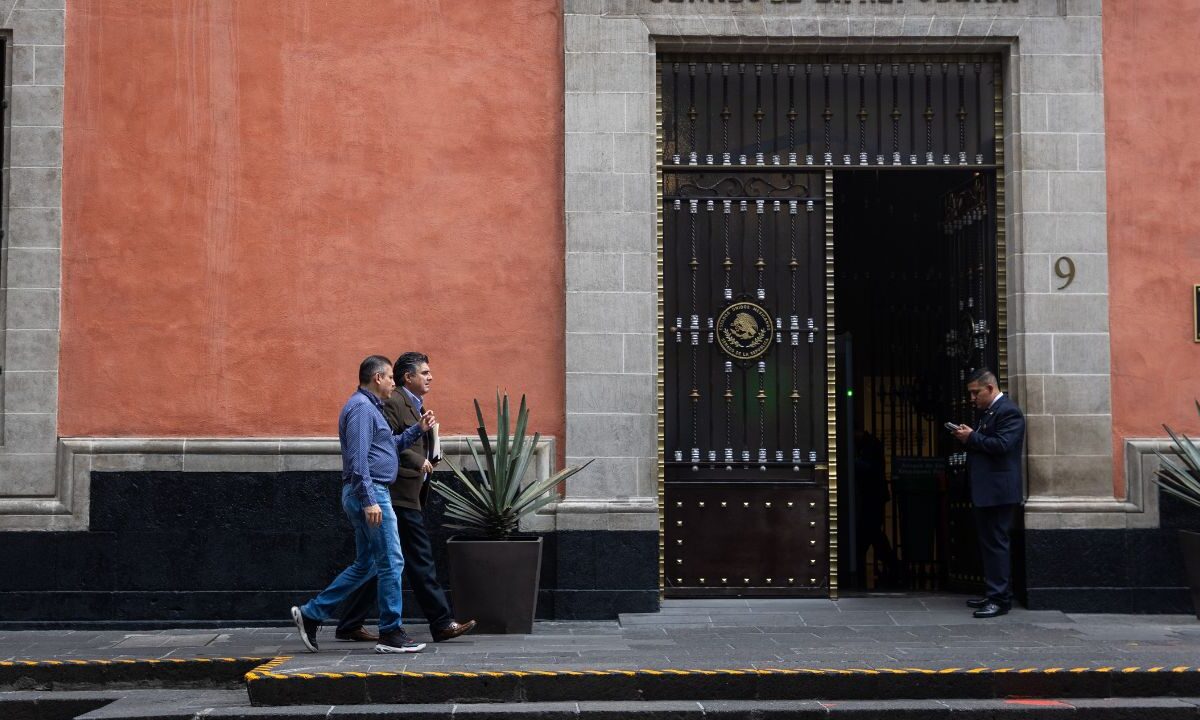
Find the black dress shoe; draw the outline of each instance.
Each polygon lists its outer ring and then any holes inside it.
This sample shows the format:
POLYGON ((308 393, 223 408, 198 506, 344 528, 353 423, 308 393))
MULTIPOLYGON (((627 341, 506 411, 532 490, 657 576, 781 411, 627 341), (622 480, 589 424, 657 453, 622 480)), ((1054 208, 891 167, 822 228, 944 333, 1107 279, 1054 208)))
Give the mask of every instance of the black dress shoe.
POLYGON ((439 629, 430 631, 434 642, 443 642, 460 636, 469 632, 475 628, 476 624, 476 620, 470 620, 464 623, 460 623, 452 620, 449 625, 439 629))
POLYGON ((978 598, 971 598, 966 601, 966 606, 973 609, 983 608, 990 600, 986 597, 982 597, 978 598))
POLYGON ((1008 613, 1011 606, 1003 605, 990 601, 972 614, 976 618, 991 618, 1000 616, 1008 613))

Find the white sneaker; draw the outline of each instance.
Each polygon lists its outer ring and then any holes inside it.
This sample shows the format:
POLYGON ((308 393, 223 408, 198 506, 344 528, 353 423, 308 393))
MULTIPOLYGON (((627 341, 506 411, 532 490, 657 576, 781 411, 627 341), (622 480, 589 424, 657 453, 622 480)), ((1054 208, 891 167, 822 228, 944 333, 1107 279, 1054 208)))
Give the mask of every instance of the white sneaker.
POLYGON ((379 642, 375 647, 375 652, 383 654, 402 653, 416 653, 421 651, 426 647, 425 643, 419 643, 410 638, 402 628, 391 632, 381 633, 379 642))
POLYGON ((318 647, 316 636, 320 623, 316 621, 312 621, 305 617, 296 605, 291 608, 291 616, 298 631, 301 640, 309 652, 318 653, 318 647))

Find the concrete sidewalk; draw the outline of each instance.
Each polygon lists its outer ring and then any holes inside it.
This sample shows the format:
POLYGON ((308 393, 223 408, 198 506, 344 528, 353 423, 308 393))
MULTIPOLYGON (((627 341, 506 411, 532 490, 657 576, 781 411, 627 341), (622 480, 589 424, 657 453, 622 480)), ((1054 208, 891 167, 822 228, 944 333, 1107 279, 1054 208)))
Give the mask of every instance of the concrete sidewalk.
MULTIPOLYGON (((249 718, 263 705, 297 705, 309 708, 394 703, 420 704, 639 701, 845 701, 928 699, 999 701, 1016 696, 1047 698, 1186 698, 1200 696, 1200 621, 1191 616, 1080 615, 1020 610, 993 620, 974 620, 960 595, 898 595, 826 600, 667 600, 658 614, 626 615, 608 622, 540 622, 530 636, 469 635, 410 655, 377 655, 370 644, 337 642, 328 626, 320 633, 321 653, 306 653, 292 626, 242 629, 126 631, 114 630, 0 631, 0 692, 0 702, 27 697, 30 690, 75 691, 146 693, 139 688, 216 688, 224 708, 241 707, 249 718)), ((410 635, 428 641, 428 628, 410 624, 410 635)))
MULTIPOLYGON (((821 667, 1084 666, 1200 665, 1200 622, 1193 616, 1068 614, 1015 608, 1009 615, 989 620, 974 620, 960 595, 881 595, 837 600, 666 600, 659 614, 623 615, 618 620, 599 622, 538 622, 532 635, 469 635, 443 644, 430 643, 423 653, 401 656, 377 656, 370 645, 336 641, 328 624, 318 636, 322 652, 307 654, 282 607, 279 627, 208 630, 5 630, 0 627, 0 660, 86 660, 292 657, 293 667, 411 670, 434 669, 570 669, 706 667, 821 667)), ((405 626, 417 640, 430 641, 424 625, 405 626)))

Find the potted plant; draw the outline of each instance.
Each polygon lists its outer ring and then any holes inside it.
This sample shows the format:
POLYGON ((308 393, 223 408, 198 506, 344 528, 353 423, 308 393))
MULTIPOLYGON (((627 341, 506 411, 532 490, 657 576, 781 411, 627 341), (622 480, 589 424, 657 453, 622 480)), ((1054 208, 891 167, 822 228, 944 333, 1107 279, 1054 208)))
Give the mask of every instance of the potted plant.
MULTIPOLYGON (((1163 425, 1172 440, 1174 460, 1156 451, 1160 464, 1153 479, 1164 491, 1200 509, 1200 448, 1188 436, 1175 433, 1170 427, 1163 425)), ((1200 618, 1200 532, 1179 529, 1179 534, 1186 575, 1197 617, 1200 618)), ((1200 413, 1200 402, 1196 402, 1197 409, 1200 413)))
POLYGON ((557 499, 553 488, 588 465, 566 468, 545 478, 522 484, 541 434, 526 437, 529 414, 523 394, 514 425, 510 425, 509 397, 497 395, 497 432, 494 440, 489 437, 478 400, 474 402, 478 423, 479 450, 472 439, 467 444, 479 472, 470 474, 446 460, 461 485, 459 489, 437 479, 431 481, 431 488, 446 500, 446 527, 464 532, 447 541, 450 585, 457 614, 478 620, 478 633, 531 633, 540 577, 542 537, 519 533, 520 520, 557 499))

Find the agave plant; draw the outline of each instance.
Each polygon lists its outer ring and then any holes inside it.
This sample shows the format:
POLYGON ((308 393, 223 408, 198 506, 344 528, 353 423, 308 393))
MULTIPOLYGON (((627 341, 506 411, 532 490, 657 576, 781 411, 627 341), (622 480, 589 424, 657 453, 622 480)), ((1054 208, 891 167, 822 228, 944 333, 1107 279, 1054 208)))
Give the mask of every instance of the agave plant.
POLYGON ((531 461, 541 434, 526 437, 529 411, 523 394, 511 436, 509 396, 497 394, 497 431, 494 443, 489 437, 478 400, 474 401, 478 422, 479 451, 474 440, 468 440, 468 447, 479 471, 477 479, 445 459, 464 489, 460 491, 438 480, 431 481, 432 488, 446 500, 446 516, 456 522, 446 523, 446 527, 478 534, 494 539, 510 537, 517 532, 520 520, 556 499, 550 490, 587 466, 591 461, 579 467, 568 467, 548 477, 522 486, 521 482, 531 461))
MULTIPOLYGON (((1175 456, 1180 462, 1175 461, 1156 451, 1160 464, 1153 479, 1163 490, 1195 506, 1200 508, 1200 448, 1186 435, 1175 433, 1170 427, 1163 425, 1173 442, 1175 456)), ((1196 402, 1197 410, 1200 413, 1200 402, 1196 402)))

